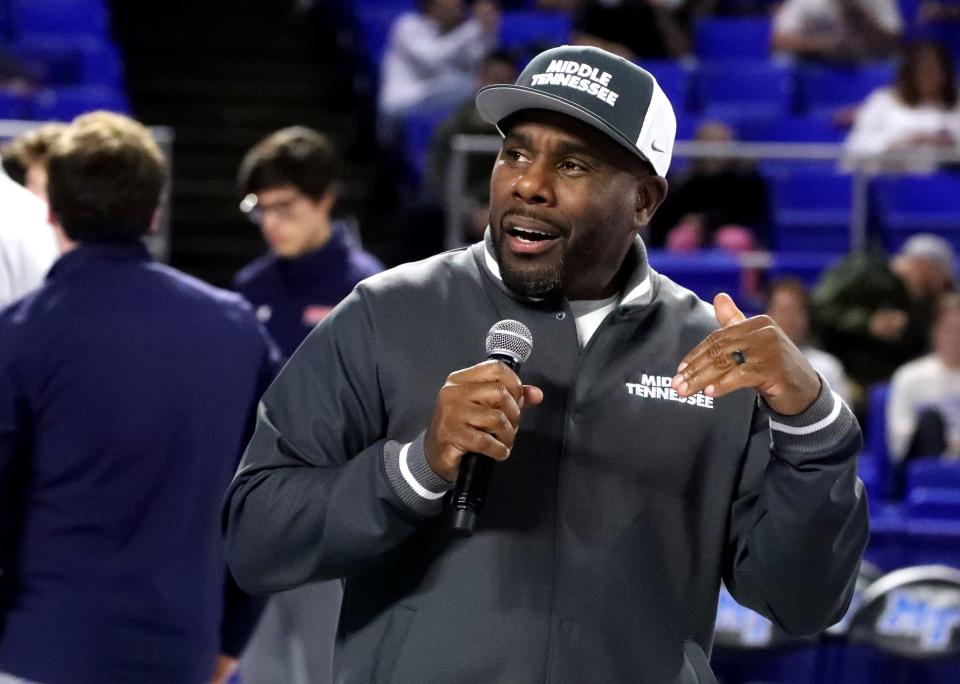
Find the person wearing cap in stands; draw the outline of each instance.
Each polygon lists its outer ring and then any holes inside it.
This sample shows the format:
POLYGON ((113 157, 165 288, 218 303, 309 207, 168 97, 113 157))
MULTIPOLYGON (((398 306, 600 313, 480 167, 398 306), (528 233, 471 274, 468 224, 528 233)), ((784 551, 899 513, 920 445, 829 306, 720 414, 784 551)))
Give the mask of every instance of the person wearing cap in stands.
POLYGON ((345 587, 334 662, 337 682, 713 682, 709 656, 721 577, 736 598, 795 634, 814 634, 840 618, 849 603, 867 534, 867 512, 855 460, 862 439, 854 416, 769 317, 745 318, 725 293, 710 305, 651 268, 639 232, 664 198, 676 124, 671 105, 651 73, 598 48, 562 46, 536 55, 512 85, 493 85, 477 93, 477 108, 504 136, 491 176, 490 228, 478 244, 385 271, 361 283, 305 340, 263 398, 255 431, 227 497, 224 517, 229 563, 241 586, 254 591, 279 591, 318 579, 341 578, 345 587), (477 530, 458 536, 444 516, 466 452, 496 459, 477 530), (482 362, 487 329, 505 318, 523 323, 532 334, 532 353, 517 373, 495 359, 482 362))
POLYGON ((926 353, 934 308, 939 297, 954 288, 956 283, 956 260, 953 248, 947 240, 934 234, 919 233, 910 237, 891 258, 877 249, 852 253, 822 276, 813 291, 815 329, 824 349, 840 359, 852 380, 863 390, 873 383, 888 381, 898 366, 926 353))

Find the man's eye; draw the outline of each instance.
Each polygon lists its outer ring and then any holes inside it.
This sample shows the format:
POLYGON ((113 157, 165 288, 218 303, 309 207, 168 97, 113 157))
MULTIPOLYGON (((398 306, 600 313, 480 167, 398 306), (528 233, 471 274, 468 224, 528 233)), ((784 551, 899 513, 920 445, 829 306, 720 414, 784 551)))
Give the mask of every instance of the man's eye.
POLYGON ((504 156, 508 159, 512 161, 522 161, 525 157, 521 151, 514 149, 509 149, 504 151, 504 156))
POLYGON ((575 161, 571 160, 565 160, 560 164, 560 168, 565 171, 584 171, 585 167, 581 164, 575 161))

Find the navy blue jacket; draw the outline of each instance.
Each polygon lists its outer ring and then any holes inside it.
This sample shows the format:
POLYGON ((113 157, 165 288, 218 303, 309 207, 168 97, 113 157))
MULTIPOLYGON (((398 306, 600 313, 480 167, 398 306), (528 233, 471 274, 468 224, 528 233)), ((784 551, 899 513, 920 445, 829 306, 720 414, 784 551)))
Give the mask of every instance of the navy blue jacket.
POLYGON ((265 254, 243 268, 235 277, 234 289, 244 295, 255 307, 257 316, 265 325, 285 357, 289 357, 314 326, 362 280, 383 270, 383 265, 374 257, 357 245, 343 225, 334 222, 331 238, 324 246, 317 250, 295 259, 278 258, 274 253, 265 254))
POLYGON ((223 549, 218 522, 220 504, 250 430, 257 400, 276 370, 277 352, 241 297, 211 287, 152 260, 140 241, 84 244, 57 260, 42 288, 0 312, 0 619, 0 671, 49 684, 121 682, 200 682, 209 678, 217 654, 252 629, 251 619, 225 626, 223 549))

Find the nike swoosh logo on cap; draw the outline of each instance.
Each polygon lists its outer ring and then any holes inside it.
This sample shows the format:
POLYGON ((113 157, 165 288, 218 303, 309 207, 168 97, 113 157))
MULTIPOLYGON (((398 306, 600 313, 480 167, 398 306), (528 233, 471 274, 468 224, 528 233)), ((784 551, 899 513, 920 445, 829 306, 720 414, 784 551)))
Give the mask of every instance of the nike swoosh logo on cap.
POLYGON ((655 140, 651 142, 651 147, 654 151, 662 153, 666 153, 666 150, 661 148, 657 146, 657 142, 655 140))

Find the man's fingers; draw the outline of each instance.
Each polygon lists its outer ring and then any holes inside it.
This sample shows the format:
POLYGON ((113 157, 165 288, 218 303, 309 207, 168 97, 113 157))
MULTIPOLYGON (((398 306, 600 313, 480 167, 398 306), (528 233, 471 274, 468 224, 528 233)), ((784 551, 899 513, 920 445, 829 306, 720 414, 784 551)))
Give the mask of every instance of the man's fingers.
POLYGON ((684 371, 673 378, 672 385, 681 395, 685 397, 705 390, 712 385, 716 384, 723 376, 732 375, 742 377, 746 367, 737 365, 732 354, 725 354, 713 359, 706 359, 696 365, 688 366, 684 371))
POLYGON ((738 308, 731 297, 727 293, 721 292, 714 297, 715 316, 721 327, 726 327, 746 320, 746 317, 738 308))
POLYGON ((757 332, 775 325, 767 315, 760 315, 732 324, 728 327, 715 330, 689 352, 680 362, 677 369, 678 373, 685 371, 687 367, 702 363, 705 358, 711 359, 717 357, 722 351, 744 350, 748 345, 747 338, 751 338, 757 332))
POLYGON ((447 384, 488 383, 498 383, 506 387, 515 400, 519 401, 523 391, 521 382, 516 374, 507 366, 503 363, 494 359, 490 359, 465 369, 458 370, 448 376, 447 384))
POLYGON ((544 395, 542 390, 538 387, 531 385, 523 385, 523 395, 519 403, 520 408, 538 405, 543 401, 544 395))

